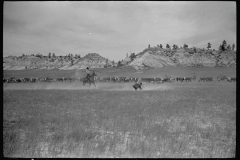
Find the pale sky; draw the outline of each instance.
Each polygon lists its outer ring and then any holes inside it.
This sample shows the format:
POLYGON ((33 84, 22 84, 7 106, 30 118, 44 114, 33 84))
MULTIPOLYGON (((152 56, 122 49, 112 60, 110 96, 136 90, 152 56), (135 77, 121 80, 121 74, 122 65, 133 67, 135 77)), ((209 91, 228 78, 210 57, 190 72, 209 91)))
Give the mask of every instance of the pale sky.
POLYGON ((152 46, 156 46, 161 43, 165 49, 166 44, 182 46, 186 44, 190 47, 206 48, 209 41, 212 45, 212 49, 217 49, 224 39, 229 44, 236 44, 236 2, 219 2, 215 1, 209 2, 187 2, 181 2, 167 1, 163 2, 151 1, 92 1, 83 1, 77 2, 65 1, 53 2, 4 2, 3 27, 3 56, 15 55, 19 56, 23 54, 27 55, 40 53, 47 56, 50 51, 56 55, 80 54, 82 57, 89 53, 97 53, 106 58, 116 61, 124 59, 127 53, 129 54, 133 52, 137 54, 147 48, 148 44, 152 46))

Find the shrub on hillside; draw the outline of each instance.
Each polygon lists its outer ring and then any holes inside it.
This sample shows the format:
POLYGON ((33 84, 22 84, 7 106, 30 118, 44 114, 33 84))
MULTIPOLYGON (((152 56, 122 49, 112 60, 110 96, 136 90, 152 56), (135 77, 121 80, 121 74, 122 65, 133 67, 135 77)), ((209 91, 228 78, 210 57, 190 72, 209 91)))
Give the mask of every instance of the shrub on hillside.
POLYGON ((35 56, 41 58, 43 57, 42 54, 39 53, 35 56))
POLYGON ((131 53, 132 54, 128 57, 131 59, 132 62, 136 57, 135 53, 131 53))

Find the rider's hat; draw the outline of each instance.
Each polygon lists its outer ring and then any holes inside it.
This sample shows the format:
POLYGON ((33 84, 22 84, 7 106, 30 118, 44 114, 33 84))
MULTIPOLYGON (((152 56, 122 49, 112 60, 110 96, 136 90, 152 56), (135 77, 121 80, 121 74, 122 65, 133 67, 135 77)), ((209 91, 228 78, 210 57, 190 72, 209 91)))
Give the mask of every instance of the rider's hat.
POLYGON ((88 69, 89 69, 89 67, 85 68, 88 69))

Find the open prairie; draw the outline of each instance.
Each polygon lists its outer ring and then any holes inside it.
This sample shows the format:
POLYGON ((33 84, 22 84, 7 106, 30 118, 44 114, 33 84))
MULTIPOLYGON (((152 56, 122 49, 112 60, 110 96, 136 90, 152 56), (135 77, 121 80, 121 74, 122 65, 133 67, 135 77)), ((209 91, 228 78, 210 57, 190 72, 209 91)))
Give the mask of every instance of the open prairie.
MULTIPOLYGON (((216 82, 216 76, 223 75, 236 77, 236 68, 167 68, 138 71, 128 68, 123 69, 115 68, 112 69, 97 69, 98 76, 103 77, 123 76, 136 77, 162 77, 166 75, 174 77, 181 76, 191 76, 194 72, 199 77, 214 77, 214 82, 201 82, 197 81, 186 83, 143 84, 141 91, 134 91, 132 87, 133 83, 96 83, 97 87, 83 87, 80 82, 68 83, 9 83, 3 84, 3 127, 4 157, 11 157, 90 157, 149 157, 172 158, 228 158, 235 157, 236 149, 236 82, 216 82)), ((74 70, 64 71, 54 70, 48 71, 26 70, 24 71, 4 71, 4 77, 8 78, 13 76, 17 78, 28 77, 80 77, 84 75, 83 70, 78 71, 74 70)))

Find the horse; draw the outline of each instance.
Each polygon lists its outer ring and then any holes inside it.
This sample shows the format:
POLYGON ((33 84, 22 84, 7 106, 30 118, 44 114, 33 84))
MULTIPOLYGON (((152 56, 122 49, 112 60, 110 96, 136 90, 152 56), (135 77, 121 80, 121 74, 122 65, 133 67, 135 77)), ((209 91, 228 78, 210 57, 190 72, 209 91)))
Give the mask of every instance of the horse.
POLYGON ((86 83, 89 83, 89 87, 90 87, 92 83, 96 88, 96 86, 94 82, 94 77, 98 75, 94 72, 96 71, 92 71, 92 73, 90 75, 89 79, 86 78, 86 76, 83 80, 83 85, 84 87, 86 83))

